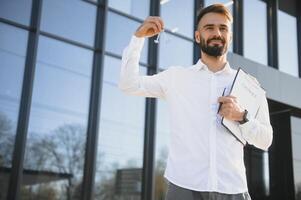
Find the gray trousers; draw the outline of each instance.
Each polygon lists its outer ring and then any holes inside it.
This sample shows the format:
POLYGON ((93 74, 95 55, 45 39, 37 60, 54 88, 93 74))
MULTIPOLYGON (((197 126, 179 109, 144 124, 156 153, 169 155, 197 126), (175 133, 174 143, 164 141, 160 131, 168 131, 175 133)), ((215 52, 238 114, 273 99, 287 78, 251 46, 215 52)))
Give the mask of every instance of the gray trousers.
POLYGON ((236 194, 224 194, 216 192, 204 192, 194 191, 177 186, 169 182, 165 200, 251 200, 251 198, 248 192, 244 193, 236 194))

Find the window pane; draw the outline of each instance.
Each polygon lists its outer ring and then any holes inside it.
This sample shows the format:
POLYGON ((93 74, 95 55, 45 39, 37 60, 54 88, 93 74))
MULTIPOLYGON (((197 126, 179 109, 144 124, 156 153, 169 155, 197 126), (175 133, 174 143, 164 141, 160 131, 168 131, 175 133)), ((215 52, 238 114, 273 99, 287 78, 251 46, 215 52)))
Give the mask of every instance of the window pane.
MULTIPOLYGON (((104 79, 102 93, 101 114, 99 135, 95 187, 95 199, 100 200, 131 199, 136 200, 140 200, 141 192, 141 176, 143 161, 144 124, 145 106, 145 98, 126 95, 117 88, 117 84, 119 79, 121 60, 107 56, 104 63, 104 79)), ((146 68, 140 67, 140 74, 146 74, 146 68)))
POLYGON ((30 17, 32 2, 32 0, 0 0, 0 17, 8 19, 25 25, 29 25, 30 23, 30 17))
POLYGON ((293 158, 294 178, 295 186, 296 200, 301 200, 301 144, 301 118, 291 117, 292 138, 292 142, 293 158))
POLYGON ((297 38, 297 25, 296 18, 282 11, 278 10, 278 41, 279 63, 279 70, 280 70, 287 73, 292 75, 298 77, 298 59, 297 38))
POLYGON ((0 199, 5 199, 8 185, 11 168, 12 157, 14 145, 19 109, 20 98, 21 94, 26 51, 28 34, 23 30, 7 25, 0 23, 0 170, 0 199))
POLYGON ((244 2, 244 25, 243 29, 244 35, 244 56, 250 59, 265 65, 267 65, 267 22, 266 3, 258 0, 250 0, 244 2))
MULTIPOLYGON (((122 53, 124 49, 129 43, 131 38, 135 31, 140 25, 140 23, 131 20, 127 18, 111 12, 109 12, 108 17, 107 29, 106 38, 107 36, 105 47, 106 45, 106 50, 115 54, 122 55, 122 53)), ((147 46, 148 40, 145 40, 145 43, 142 52, 140 61, 142 62, 147 63, 147 46)))
POLYGON ((95 30, 96 18, 96 6, 82 1, 72 1, 50 0, 44 0, 43 3, 41 25, 41 30, 67 38, 73 40, 92 46, 94 45, 95 30))
POLYGON ((193 59, 193 43, 190 41, 185 40, 170 34, 164 32, 160 37, 159 48, 159 68, 165 69, 169 67, 170 66, 188 66, 192 65, 193 59))
POLYGON ((162 100, 158 100, 157 113, 156 134, 156 140, 155 145, 156 143, 155 154, 155 200, 163 200, 165 196, 167 188, 167 184, 165 180, 164 175, 167 160, 168 152, 168 146, 170 131, 170 129, 168 121, 168 110, 167 104, 166 102, 162 100))
MULTIPOLYGON (((214 0, 205 0, 205 6, 207 6, 218 3, 221 3, 227 6, 227 7, 233 16, 233 1, 229 0, 222 0, 218 1, 214 0)), ((229 46, 228 51, 231 52, 233 51, 233 44, 231 41, 231 44, 229 46)), ((232 32, 233 30, 233 23, 232 25, 232 32)))
POLYGON ((150 1, 148 0, 109 0, 109 7, 119 10, 130 15, 132 15, 139 18, 144 19, 149 15, 149 9, 150 1))
MULTIPOLYGON (((161 16, 165 24, 165 28, 184 35, 190 38, 194 38, 194 18, 193 20, 194 14, 194 1, 192 0, 187 1, 177 0, 171 0, 173 1, 168 1, 165 3, 161 4, 161 16), (178 17, 180 13, 181 17, 178 17)), ((160 1, 163 2, 165 1, 160 1)))
POLYGON ((25 157, 23 176, 22 199, 47 199, 51 198, 56 199, 79 199, 80 192, 83 173, 83 167, 85 155, 85 147, 91 76, 93 52, 54 40, 44 37, 40 37, 38 49, 37 62, 34 83, 33 95, 25 157))

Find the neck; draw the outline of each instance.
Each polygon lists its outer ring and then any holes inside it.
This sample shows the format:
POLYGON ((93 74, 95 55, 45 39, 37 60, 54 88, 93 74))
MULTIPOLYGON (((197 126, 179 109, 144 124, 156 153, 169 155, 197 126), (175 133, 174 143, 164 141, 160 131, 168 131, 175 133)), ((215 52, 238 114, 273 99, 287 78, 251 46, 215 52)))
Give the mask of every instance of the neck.
POLYGON ((202 53, 202 55, 201 59, 203 63, 207 65, 208 69, 213 72, 215 72, 219 71, 223 69, 227 62, 227 58, 226 54, 222 55, 223 56, 216 57, 210 56, 204 53, 202 53))

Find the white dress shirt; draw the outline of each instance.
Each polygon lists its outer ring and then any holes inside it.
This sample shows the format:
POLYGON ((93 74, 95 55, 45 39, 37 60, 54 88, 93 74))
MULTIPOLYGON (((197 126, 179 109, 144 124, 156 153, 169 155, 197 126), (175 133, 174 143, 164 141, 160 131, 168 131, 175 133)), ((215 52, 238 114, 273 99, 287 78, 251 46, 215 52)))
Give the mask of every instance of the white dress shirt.
MULTIPOLYGON (((217 99, 222 95, 223 89, 230 87, 237 70, 232 69, 228 63, 222 70, 214 73, 210 71, 206 65, 199 60, 195 65, 185 67, 179 66, 173 66, 164 71, 152 76, 143 76, 139 75, 139 63, 140 55, 145 39, 132 36, 129 46, 123 52, 121 71, 120 75, 119 88, 127 94, 148 97, 155 97, 167 100, 171 130, 169 146, 169 152, 165 174, 167 180, 178 186, 192 190, 199 191, 212 191, 229 194, 248 192, 243 155, 244 146, 221 125, 220 121, 220 117, 217 113, 218 105, 217 99)), ((256 118, 251 118, 250 121, 239 126, 243 136, 247 142, 263 150, 267 150, 272 141, 272 128, 270 124, 268 107, 266 98, 263 98, 261 106, 256 118)))

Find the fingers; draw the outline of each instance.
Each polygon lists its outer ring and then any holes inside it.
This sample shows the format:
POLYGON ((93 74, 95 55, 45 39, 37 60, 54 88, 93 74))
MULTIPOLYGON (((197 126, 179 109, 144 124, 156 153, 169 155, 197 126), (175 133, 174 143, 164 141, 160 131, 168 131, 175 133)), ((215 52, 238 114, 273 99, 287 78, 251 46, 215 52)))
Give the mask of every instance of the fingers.
POLYGON ((227 96, 222 96, 218 98, 218 102, 221 103, 236 103, 237 102, 237 98, 233 96, 229 96, 231 95, 227 96))
POLYGON ((156 23, 157 27, 161 30, 164 29, 164 23, 161 17, 155 16, 150 16, 144 21, 148 21, 151 22, 156 23))

